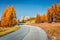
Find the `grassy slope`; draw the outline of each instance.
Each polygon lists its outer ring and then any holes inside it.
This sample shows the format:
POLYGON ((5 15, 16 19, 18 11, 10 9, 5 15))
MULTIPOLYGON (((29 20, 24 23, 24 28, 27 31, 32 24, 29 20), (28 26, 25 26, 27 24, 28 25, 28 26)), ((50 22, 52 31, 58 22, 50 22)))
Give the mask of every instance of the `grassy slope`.
POLYGON ((17 25, 13 27, 9 27, 5 28, 0 27, 0 37, 12 32, 18 30, 19 28, 19 26, 17 25))

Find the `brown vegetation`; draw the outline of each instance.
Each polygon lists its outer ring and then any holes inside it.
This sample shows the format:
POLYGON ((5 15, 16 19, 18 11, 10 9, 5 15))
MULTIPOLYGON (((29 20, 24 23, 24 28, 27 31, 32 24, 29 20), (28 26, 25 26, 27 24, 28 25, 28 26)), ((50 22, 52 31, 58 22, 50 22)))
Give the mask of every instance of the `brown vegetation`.
POLYGON ((56 40, 60 40, 60 23, 41 23, 39 24, 31 24, 31 25, 39 27, 43 29, 51 39, 54 39, 55 36, 56 40))

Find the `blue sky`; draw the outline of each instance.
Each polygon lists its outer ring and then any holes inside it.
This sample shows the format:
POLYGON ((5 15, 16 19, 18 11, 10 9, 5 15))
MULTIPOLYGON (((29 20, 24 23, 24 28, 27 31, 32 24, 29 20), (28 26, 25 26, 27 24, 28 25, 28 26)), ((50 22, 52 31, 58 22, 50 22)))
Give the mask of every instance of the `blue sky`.
POLYGON ((13 6, 14 6, 15 11, 16 9, 16 15, 18 20, 21 16, 28 16, 32 17, 36 16, 37 12, 38 13, 41 15, 45 14, 46 12, 47 14, 47 9, 53 5, 54 3, 59 4, 60 2, 60 0, 0 0, 0 17, 1 17, 4 10, 8 5, 13 6))

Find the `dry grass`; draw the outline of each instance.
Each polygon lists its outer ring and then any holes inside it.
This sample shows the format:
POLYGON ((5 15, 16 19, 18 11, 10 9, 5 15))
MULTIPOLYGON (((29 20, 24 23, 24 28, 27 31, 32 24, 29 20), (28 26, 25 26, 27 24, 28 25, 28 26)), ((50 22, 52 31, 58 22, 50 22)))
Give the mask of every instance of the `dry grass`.
POLYGON ((51 39, 55 38, 56 40, 60 40, 60 23, 42 23, 38 24, 33 24, 31 25, 37 26, 43 29, 51 39))
POLYGON ((19 28, 19 26, 17 25, 13 27, 9 27, 5 28, 0 27, 0 37, 12 32, 18 30, 19 28))
POLYGON ((53 36, 56 37, 57 40, 60 40, 60 29, 57 25, 56 27, 50 26, 46 26, 44 27, 46 28, 42 27, 46 32, 51 39, 53 36))

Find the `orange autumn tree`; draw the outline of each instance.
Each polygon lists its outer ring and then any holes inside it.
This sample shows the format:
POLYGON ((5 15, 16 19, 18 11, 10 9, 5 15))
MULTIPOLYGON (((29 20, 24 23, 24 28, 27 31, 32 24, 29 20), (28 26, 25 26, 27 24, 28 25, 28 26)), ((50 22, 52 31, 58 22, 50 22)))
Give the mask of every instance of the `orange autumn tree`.
POLYGON ((0 28, 1 26, 1 20, 0 22, 0 28))
POLYGON ((48 22, 48 14, 45 14, 44 17, 43 21, 44 19, 44 22, 48 22))
POLYGON ((53 22, 60 22, 60 4, 56 5, 55 3, 54 5, 52 5, 53 17, 53 22))
POLYGON ((48 12, 49 22, 60 22, 60 4, 56 5, 57 4, 53 4, 51 8, 48 9, 48 12))
POLYGON ((52 8, 49 8, 47 13, 48 17, 48 19, 50 23, 53 22, 53 12, 52 8))
POLYGON ((41 19, 40 20, 41 23, 45 22, 44 21, 44 15, 40 16, 41 19))
POLYGON ((39 14, 37 14, 36 17, 36 23, 40 23, 41 22, 41 18, 39 14))
POLYGON ((52 5, 53 17, 53 22, 56 22, 56 18, 57 10, 57 5, 55 4, 52 5))
POLYGON ((6 25, 7 23, 6 15, 8 11, 9 8, 10 10, 10 6, 8 6, 4 11, 1 19, 2 21, 1 22, 1 26, 6 27, 4 26, 8 26, 6 25))
POLYGON ((16 20, 15 17, 16 19, 16 14, 14 8, 15 7, 12 7, 8 6, 4 11, 2 17, 1 21, 2 19, 1 24, 2 27, 7 27, 12 26, 16 24, 16 20))
POLYGON ((14 7, 12 7, 12 13, 10 15, 10 25, 12 25, 12 26, 16 24, 17 23, 16 20, 16 13, 14 9, 14 7))
POLYGON ((58 4, 57 7, 57 12, 55 16, 56 20, 56 22, 60 22, 60 4, 58 4))

